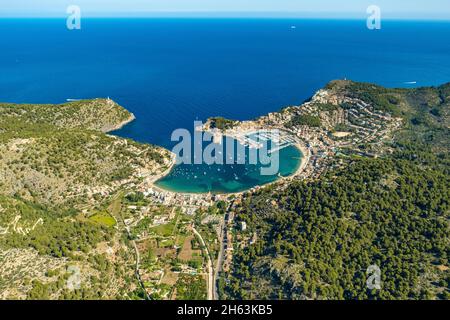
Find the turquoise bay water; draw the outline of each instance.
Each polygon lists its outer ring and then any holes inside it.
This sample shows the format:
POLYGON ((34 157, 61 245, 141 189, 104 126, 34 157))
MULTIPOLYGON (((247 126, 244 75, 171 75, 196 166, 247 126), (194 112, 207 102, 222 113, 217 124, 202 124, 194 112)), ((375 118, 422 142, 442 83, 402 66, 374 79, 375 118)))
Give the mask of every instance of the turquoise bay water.
POLYGON ((249 164, 247 160, 245 165, 241 164, 217 165, 219 164, 208 165, 204 164, 200 165, 190 165, 182 164, 174 167, 169 175, 158 181, 156 185, 161 188, 176 192, 199 193, 209 192, 214 193, 232 193, 244 191, 256 186, 266 184, 275 181, 281 176, 285 177, 295 173, 299 166, 302 154, 295 146, 289 146, 280 151, 279 173, 272 175, 261 175, 261 164, 249 164))
MULTIPOLYGON (((110 97, 135 114, 136 120, 114 134, 142 142, 157 144, 170 149, 174 145, 170 140, 171 132, 178 128, 193 128, 193 121, 215 116, 244 120, 279 110, 286 105, 298 105, 331 80, 345 77, 357 81, 373 82, 390 87, 411 87, 437 85, 450 81, 450 22, 383 21, 382 30, 368 30, 364 20, 232 19, 82 19, 82 30, 68 31, 65 19, 0 19, 0 101, 23 103, 63 103, 69 98, 83 98, 110 97)), ((270 178, 249 174, 242 177, 241 183, 230 180, 233 171, 238 172, 244 168, 233 167, 223 175, 217 174, 211 175, 211 179, 173 178, 170 186, 179 185, 186 189, 231 191, 261 183, 270 178)), ((192 166, 192 172, 204 172, 203 168, 192 166)))
MULTIPOLYGON (((300 165, 302 154, 300 150, 295 146, 291 145, 280 150, 276 153, 270 155, 272 161, 277 169, 275 174, 266 174, 260 170, 264 167, 268 169, 269 165, 264 165, 258 160, 256 164, 252 164, 249 155, 249 148, 245 146, 245 164, 237 164, 237 160, 232 164, 226 164, 225 160, 229 155, 224 151, 222 157, 224 164, 214 164, 210 165, 204 164, 184 164, 176 165, 167 176, 157 181, 156 185, 161 188, 176 192, 195 193, 234 193, 243 191, 272 182, 282 177, 289 176, 296 172, 300 165)), ((274 150, 270 144, 268 150, 274 150)), ((235 139, 233 143, 239 143, 235 139)))

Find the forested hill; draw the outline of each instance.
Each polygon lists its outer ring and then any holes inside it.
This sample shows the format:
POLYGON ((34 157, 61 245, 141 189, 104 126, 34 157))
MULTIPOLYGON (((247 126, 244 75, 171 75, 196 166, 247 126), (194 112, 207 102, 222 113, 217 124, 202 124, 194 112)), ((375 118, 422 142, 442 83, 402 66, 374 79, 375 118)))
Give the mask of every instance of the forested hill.
POLYGON ((0 194, 21 197, 40 204, 57 205, 64 203, 69 207, 76 206, 82 203, 89 202, 96 193, 109 194, 126 181, 134 178, 136 180, 140 170, 149 170, 156 173, 168 158, 168 152, 161 148, 141 144, 102 133, 115 129, 134 118, 132 114, 108 98, 72 102, 60 105, 0 104, 0 194))
POLYGON ((403 128, 396 132, 393 141, 386 145, 391 151, 381 158, 368 158, 357 156, 342 156, 335 160, 345 164, 345 168, 329 170, 317 180, 296 182, 285 188, 269 187, 255 194, 246 196, 242 203, 235 205, 237 234, 231 271, 219 285, 222 298, 254 299, 448 299, 450 284, 449 264, 450 248, 450 183, 449 130, 450 84, 436 88, 404 89, 388 89, 373 85, 346 81, 334 81, 326 87, 337 95, 351 95, 405 119, 403 128), (366 271, 373 264, 381 269, 381 290, 368 289, 366 283, 368 276, 366 271), (244 220, 247 227, 244 232, 239 227, 244 220))
POLYGON ((90 100, 85 100, 75 101, 57 105, 49 104, 22 104, 0 103, 0 125, 5 125, 9 122, 17 126, 24 123, 28 125, 49 125, 61 128, 77 128, 97 130, 105 132, 111 131, 134 119, 134 115, 110 99, 94 99, 90 100))
POLYGON ((111 205, 121 193, 134 187, 146 177, 158 174, 167 169, 170 153, 165 149, 105 134, 133 119, 133 115, 109 99, 96 99, 72 102, 60 105, 0 104, 0 299, 96 299, 127 298, 136 287, 133 260, 133 251, 117 225, 117 218, 111 214, 118 212, 117 205, 111 205), (83 286, 76 290, 69 290, 65 284, 72 273, 72 267, 82 271, 83 286), (104 248, 108 248, 107 255, 104 248))

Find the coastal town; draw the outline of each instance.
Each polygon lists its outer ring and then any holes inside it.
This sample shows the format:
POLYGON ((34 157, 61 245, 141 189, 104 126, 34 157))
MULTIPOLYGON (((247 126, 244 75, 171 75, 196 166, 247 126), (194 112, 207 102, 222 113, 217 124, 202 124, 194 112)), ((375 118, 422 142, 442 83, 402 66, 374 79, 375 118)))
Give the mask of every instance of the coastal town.
MULTIPOLYGON (((336 164, 336 157, 351 154, 357 154, 374 157, 378 155, 373 150, 391 137, 391 133, 400 127, 402 123, 401 118, 395 118, 388 114, 373 110, 373 107, 361 100, 352 98, 335 96, 323 89, 317 92, 311 100, 299 106, 292 106, 284 109, 280 112, 275 112, 251 121, 237 122, 230 128, 224 130, 212 129, 207 121, 201 130, 212 133, 219 142, 222 136, 231 137, 243 145, 253 149, 261 148, 267 140, 276 141, 269 152, 274 152, 291 145, 298 148, 302 153, 300 164, 295 173, 287 177, 282 177, 273 183, 282 185, 284 181, 289 181, 296 179, 318 178, 329 167, 336 164), (321 124, 312 126, 306 123, 295 123, 294 119, 303 117, 316 117, 321 124), (331 110, 323 110, 325 105, 331 110)), ((180 206, 184 214, 193 215, 197 209, 209 207, 217 201, 238 197, 265 186, 256 186, 248 191, 222 194, 209 192, 205 193, 190 193, 174 192, 156 185, 157 181, 169 173, 175 164, 175 155, 171 154, 170 160, 165 163, 166 169, 158 174, 148 171, 141 170, 138 174, 142 181, 138 183, 128 184, 129 188, 141 192, 155 203, 170 206, 180 206)))
MULTIPOLYGON (((108 143, 104 149, 110 152, 116 150, 126 154, 125 162, 129 167, 128 173, 105 183, 92 179, 92 184, 80 184, 64 191, 64 197, 55 193, 56 199, 62 198, 73 201, 82 194, 86 200, 76 207, 81 211, 78 218, 125 233, 127 239, 100 245, 94 252, 104 252, 112 262, 118 262, 116 255, 120 250, 119 241, 125 241, 128 254, 134 257, 133 270, 141 291, 137 296, 148 299, 219 299, 218 285, 224 274, 230 272, 235 252, 255 244, 260 236, 256 230, 249 230, 245 222, 236 220, 236 212, 241 204, 266 187, 281 190, 289 186, 292 181, 317 179, 328 170, 345 166, 345 159, 354 156, 377 157, 388 150, 384 144, 392 139, 392 133, 402 125, 401 119, 375 109, 371 104, 357 98, 336 94, 326 89, 318 91, 310 100, 299 106, 292 106, 254 120, 241 122, 217 118, 209 119, 199 130, 212 134, 215 142, 220 144, 224 137, 233 139, 247 151, 263 150, 271 156, 284 148, 295 147, 302 153, 296 161, 298 165, 292 174, 285 176, 278 175, 268 183, 254 186, 246 190, 231 193, 209 192, 198 193, 178 192, 162 187, 158 182, 172 172, 176 166, 176 155, 168 150, 139 144, 108 134, 104 136, 108 143), (270 148, 265 149, 270 142, 270 148)), ((0 235, 25 234, 47 223, 43 219, 26 221, 17 213, 5 224, 0 225, 0 235)), ((135 116, 124 114, 121 118, 120 125, 107 123, 99 129, 107 132, 129 122, 135 116)), ((31 140, 14 140, 13 149, 21 151, 31 140)), ((110 99, 94 103, 104 103, 111 108, 118 108, 110 99)), ((266 207, 278 207, 273 199, 266 207)))
MULTIPOLYGON (((135 234, 139 250, 144 254, 148 253, 149 241, 153 241, 151 247, 159 253, 147 269, 140 270, 148 294, 167 299, 174 298, 173 286, 181 275, 199 276, 206 284, 207 299, 217 298, 217 282, 222 272, 228 272, 233 258, 233 251, 237 248, 255 243, 258 237, 257 233, 247 234, 245 223, 235 224, 234 219, 234 209, 243 199, 265 186, 256 186, 248 191, 230 194, 198 193, 180 193, 167 190, 155 185, 156 181, 170 171, 175 161, 173 154, 171 164, 163 173, 156 176, 145 176, 141 183, 133 187, 149 205, 129 205, 128 209, 130 213, 124 223, 135 230, 141 230, 135 234), (226 203, 226 208, 220 216, 213 209, 219 202, 226 203), (149 232, 147 230, 168 230, 172 231, 167 233, 149 232), (202 230, 197 232, 194 220, 198 222, 202 230), (174 262, 167 261, 178 261, 175 268, 166 268, 174 262), (203 241, 201 234, 206 234, 210 241, 203 241), (188 262, 197 257, 196 263, 188 262), (145 221, 146 229, 141 227, 145 221)), ((298 179, 315 179, 328 170, 342 165, 342 158, 351 155, 377 156, 376 147, 391 138, 391 133, 401 126, 401 119, 379 111, 375 111, 372 106, 361 100, 344 96, 336 96, 325 90, 320 90, 311 100, 300 106, 292 106, 252 121, 234 122, 232 127, 222 130, 211 128, 211 123, 207 122, 201 130, 212 132, 218 142, 223 135, 230 137, 251 148, 261 148, 264 141, 269 140, 276 141, 275 148, 281 149, 294 144, 302 153, 301 162, 296 172, 291 176, 283 177, 270 184, 278 188, 284 188, 290 181, 298 179), (320 125, 295 121, 302 118, 317 119, 320 125)))
MULTIPOLYGON (((129 316, 138 304, 152 317, 159 313, 179 319, 250 318, 273 319, 292 308, 300 315, 310 304, 316 315, 331 308, 320 308, 313 301, 336 305, 368 301, 377 308, 390 301, 450 301, 450 43, 450 1, 338 1, 246 0, 102 1, 0 0, 1 69, 0 112, 0 301, 31 301, 34 309, 45 301, 126 301, 134 307, 124 309, 129 316)), ((22 309, 12 302, 13 315, 22 309)), ((51 313, 61 315, 69 309, 60 312, 52 306, 51 313)), ((105 310, 115 312, 113 302, 105 310)))
MULTIPOLYGON (((319 177, 330 165, 335 160, 337 155, 353 153, 372 157, 377 156, 377 151, 371 152, 366 150, 376 150, 383 143, 392 137, 392 133, 402 125, 402 118, 393 118, 390 114, 372 110, 373 106, 361 100, 345 96, 335 96, 323 88, 315 94, 310 101, 306 102, 300 106, 294 106, 286 108, 279 112, 270 113, 255 120, 240 122, 221 132, 224 135, 234 138, 243 143, 258 147, 258 142, 252 142, 251 136, 258 132, 263 132, 263 136, 270 136, 270 132, 275 132, 279 141, 279 149, 294 144, 303 154, 301 164, 296 172, 291 176, 279 181, 296 179, 315 178, 319 177), (312 125, 308 123, 296 122, 297 118, 316 119, 318 124, 312 125)), ((216 135, 218 130, 211 127, 211 123, 206 123, 203 129, 212 132, 216 135)))

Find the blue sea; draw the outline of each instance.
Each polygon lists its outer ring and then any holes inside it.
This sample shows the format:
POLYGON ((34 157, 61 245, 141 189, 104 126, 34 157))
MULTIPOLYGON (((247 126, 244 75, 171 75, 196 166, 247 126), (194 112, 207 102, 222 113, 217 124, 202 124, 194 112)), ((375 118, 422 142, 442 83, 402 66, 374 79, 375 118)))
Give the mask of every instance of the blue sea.
POLYGON ((218 116, 242 120, 253 118, 289 105, 298 105, 331 80, 346 78, 358 81, 374 82, 389 87, 406 87, 439 85, 450 80, 450 22, 383 21, 382 30, 368 30, 365 21, 349 20, 240 19, 82 19, 82 30, 67 30, 65 19, 0 19, 0 102, 61 103, 69 99, 110 97, 135 114, 137 120, 118 131, 118 135, 171 148, 170 135, 175 128, 193 129, 193 121, 218 116))

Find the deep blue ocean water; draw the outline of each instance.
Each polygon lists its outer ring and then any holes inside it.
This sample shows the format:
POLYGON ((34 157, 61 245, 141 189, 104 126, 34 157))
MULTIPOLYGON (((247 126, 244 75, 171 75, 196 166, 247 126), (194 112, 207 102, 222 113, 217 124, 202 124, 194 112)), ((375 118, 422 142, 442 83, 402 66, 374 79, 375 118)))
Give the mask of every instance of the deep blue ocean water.
POLYGON ((0 19, 0 102, 63 103, 69 98, 110 97, 135 114, 138 119, 116 133, 136 140, 171 147, 170 135, 175 128, 193 128, 193 121, 218 115, 241 120, 248 119, 280 109, 285 106, 299 104, 332 79, 345 78, 376 83, 390 87, 401 87, 437 85, 450 81, 450 22, 384 21, 380 31, 367 30, 365 21, 266 19, 82 19, 82 30, 67 31, 65 19, 0 19))
POLYGON ((384 21, 380 31, 367 30, 365 21, 246 19, 136 19, 82 19, 82 30, 67 31, 64 19, 0 19, 0 101, 52 103, 64 102, 68 98, 88 98, 109 96, 137 115, 136 121, 120 131, 121 135, 165 146, 169 145, 170 134, 174 128, 192 128, 194 120, 219 115, 243 120, 277 110, 287 105, 299 104, 332 79, 345 78, 361 81, 368 81, 391 87, 406 87, 405 82, 417 81, 416 86, 441 84, 450 80, 450 22, 407 22, 384 21))

